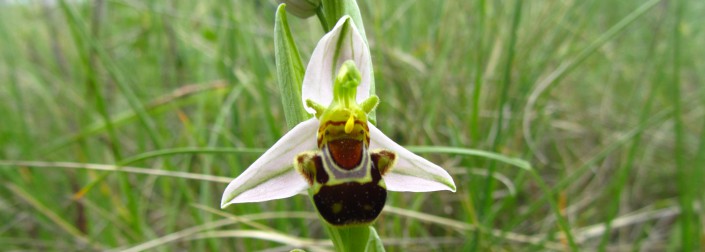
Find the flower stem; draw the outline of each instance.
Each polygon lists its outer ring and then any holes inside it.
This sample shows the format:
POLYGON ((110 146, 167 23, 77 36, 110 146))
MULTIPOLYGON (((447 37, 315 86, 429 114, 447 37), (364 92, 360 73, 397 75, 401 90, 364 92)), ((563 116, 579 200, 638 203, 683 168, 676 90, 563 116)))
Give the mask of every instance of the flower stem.
POLYGON ((367 251, 367 246, 369 241, 370 235, 370 231, 371 227, 367 225, 355 226, 341 227, 337 227, 326 224, 325 226, 327 231, 333 242, 336 251, 341 252, 348 252, 367 251))

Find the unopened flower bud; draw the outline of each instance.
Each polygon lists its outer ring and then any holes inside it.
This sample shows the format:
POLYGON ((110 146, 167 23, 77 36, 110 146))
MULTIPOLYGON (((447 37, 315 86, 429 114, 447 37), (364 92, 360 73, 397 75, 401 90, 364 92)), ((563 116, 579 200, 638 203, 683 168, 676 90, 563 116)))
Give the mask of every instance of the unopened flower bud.
POLYGON ((296 16, 304 19, 312 16, 316 13, 316 9, 320 6, 321 0, 277 0, 277 2, 286 4, 286 11, 296 16))

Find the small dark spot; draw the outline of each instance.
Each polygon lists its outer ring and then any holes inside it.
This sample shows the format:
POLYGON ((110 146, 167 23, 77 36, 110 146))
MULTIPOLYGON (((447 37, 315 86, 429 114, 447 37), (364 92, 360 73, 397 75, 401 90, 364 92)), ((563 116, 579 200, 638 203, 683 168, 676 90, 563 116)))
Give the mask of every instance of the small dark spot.
POLYGON ((328 182, 329 178, 329 177, 325 170, 323 166, 322 158, 320 156, 316 156, 313 160, 313 164, 315 165, 316 172, 315 180, 320 184, 324 184, 328 182))

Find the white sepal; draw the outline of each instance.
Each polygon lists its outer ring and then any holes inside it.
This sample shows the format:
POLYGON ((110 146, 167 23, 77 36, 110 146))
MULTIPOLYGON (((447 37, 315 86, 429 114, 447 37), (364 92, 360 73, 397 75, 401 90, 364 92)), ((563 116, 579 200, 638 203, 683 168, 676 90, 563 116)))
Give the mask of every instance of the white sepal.
POLYGON ((369 97, 370 93, 371 72, 370 63, 370 52, 368 47, 351 18, 349 16, 345 16, 338 21, 335 27, 320 40, 315 48, 311 57, 304 76, 302 87, 302 101, 306 109, 309 113, 314 114, 314 110, 306 106, 306 100, 309 99, 324 106, 328 106, 333 99, 333 85, 337 72, 344 62, 348 60, 353 60, 361 75, 361 80, 357 89, 356 101, 360 103, 369 97))
POLYGON ((397 156, 397 160, 395 165, 383 178, 389 191, 423 192, 432 191, 447 190, 455 192, 456 187, 452 178, 444 169, 421 157, 413 153, 396 143, 384 134, 372 124, 368 123, 370 134, 370 149, 387 149, 393 151, 397 156))
POLYGON ((298 154, 308 150, 316 149, 316 135, 319 124, 319 122, 315 117, 306 121, 300 123, 292 129, 281 138, 269 149, 240 175, 228 185, 223 194, 221 202, 221 209, 233 203, 259 202, 290 197, 308 188, 308 184, 293 166, 295 156, 298 154))

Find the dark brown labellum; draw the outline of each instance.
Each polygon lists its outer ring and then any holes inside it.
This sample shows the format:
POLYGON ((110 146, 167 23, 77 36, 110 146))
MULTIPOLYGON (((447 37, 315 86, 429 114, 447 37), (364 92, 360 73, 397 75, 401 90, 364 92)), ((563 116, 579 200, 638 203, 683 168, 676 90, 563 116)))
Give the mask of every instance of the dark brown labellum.
POLYGON ((390 171, 396 161, 396 154, 388 150, 379 149, 368 151, 369 143, 366 124, 356 122, 360 130, 353 133, 343 130, 345 126, 344 122, 327 122, 319 131, 319 150, 302 153, 297 156, 295 162, 296 168, 308 182, 312 189, 314 206, 325 221, 334 226, 363 225, 372 223, 380 214, 385 204, 387 196, 386 187, 381 176, 390 171), (320 137, 322 133, 326 137, 320 137))
POLYGON ((382 210, 386 201, 387 192, 385 188, 380 185, 381 176, 375 164, 373 164, 371 169, 372 177, 372 181, 364 183, 354 182, 347 182, 335 185, 322 185, 319 191, 313 197, 314 203, 319 213, 328 223, 338 226, 372 223, 378 216, 382 210))
POLYGON ((319 213, 328 223, 338 226, 348 225, 365 224, 373 222, 380 213, 384 206, 386 199, 386 189, 372 182, 365 183, 347 182, 342 184, 331 186, 323 186, 314 196, 314 202, 319 213))

